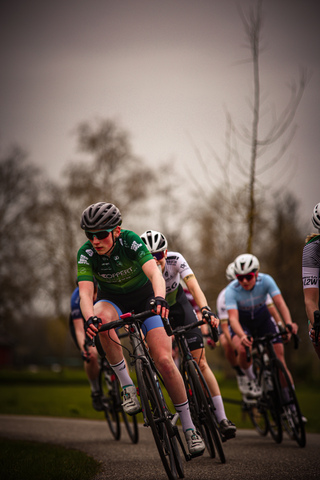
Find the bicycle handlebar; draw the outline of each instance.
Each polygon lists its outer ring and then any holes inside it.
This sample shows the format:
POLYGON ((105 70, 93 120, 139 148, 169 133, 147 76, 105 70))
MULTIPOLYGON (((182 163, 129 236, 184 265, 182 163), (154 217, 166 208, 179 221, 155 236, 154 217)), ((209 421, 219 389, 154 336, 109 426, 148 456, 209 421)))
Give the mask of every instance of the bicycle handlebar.
MULTIPOLYGON (((273 333, 269 333, 262 337, 259 337, 253 338, 253 345, 256 343, 263 344, 268 343, 275 338, 286 335, 288 329, 289 331, 293 331, 291 325, 286 325, 287 330, 278 333, 279 332, 273 333)), ((294 342, 294 349, 297 349, 299 345, 300 341, 300 337, 296 334, 292 333, 292 335, 294 342)), ((247 362, 249 362, 251 358, 251 354, 250 349, 249 347, 245 347, 246 353, 247 362)), ((249 340, 253 337, 249 336, 248 337, 249 340)))
MULTIPOLYGON (((206 324, 207 323, 203 321, 205 320, 201 320, 185 326, 180 326, 176 327, 173 331, 173 335, 177 334, 178 335, 186 332, 192 329, 193 328, 206 324)), ((213 339, 217 344, 218 338, 219 340, 218 330, 216 327, 212 327, 212 325, 208 323, 209 329, 210 327, 211 332, 210 337, 211 335, 213 339)))
POLYGON ((125 325, 133 324, 136 321, 142 321, 148 318, 149 317, 157 315, 154 312, 150 311, 146 311, 136 314, 130 312, 120 315, 118 320, 112 321, 108 323, 104 324, 99 327, 99 333, 102 332, 113 329, 120 328, 125 325))

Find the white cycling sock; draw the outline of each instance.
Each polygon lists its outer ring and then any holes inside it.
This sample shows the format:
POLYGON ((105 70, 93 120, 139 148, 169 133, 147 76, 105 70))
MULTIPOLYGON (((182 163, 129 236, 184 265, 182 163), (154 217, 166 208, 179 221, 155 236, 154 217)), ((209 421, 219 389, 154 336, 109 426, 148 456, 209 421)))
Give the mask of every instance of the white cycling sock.
POLYGON ((122 361, 115 365, 110 365, 112 369, 113 369, 119 380, 121 387, 123 388, 127 386, 134 385, 134 384, 127 370, 127 368, 124 359, 122 359, 122 361))
POLYGON ((216 396, 212 397, 213 402, 215 409, 215 414, 218 422, 219 424, 222 420, 227 418, 226 416, 223 402, 221 394, 216 396))
POLYGON ((253 366, 252 363, 248 369, 243 369, 244 372, 247 377, 251 380, 255 380, 256 378, 256 377, 253 371, 253 366))
POLYGON ((186 432, 186 430, 191 429, 195 430, 195 427, 192 421, 190 413, 189 404, 187 400, 186 402, 182 404, 174 405, 176 411, 179 415, 182 426, 184 432, 186 432))

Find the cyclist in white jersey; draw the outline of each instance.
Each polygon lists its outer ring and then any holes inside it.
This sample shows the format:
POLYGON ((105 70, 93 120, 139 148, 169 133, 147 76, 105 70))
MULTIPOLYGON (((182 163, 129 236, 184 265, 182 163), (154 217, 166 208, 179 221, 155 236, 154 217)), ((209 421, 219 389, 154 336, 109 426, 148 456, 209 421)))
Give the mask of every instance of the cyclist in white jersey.
MULTIPOLYGON (((255 381, 255 376, 253 372, 252 364, 247 362, 245 347, 252 348, 252 336, 262 336, 268 333, 275 333, 279 331, 278 327, 272 318, 266 304, 267 294, 269 293, 285 324, 292 328, 292 333, 296 334, 298 330, 298 325, 292 321, 290 312, 281 293, 279 288, 271 276, 259 272, 260 265, 258 259, 254 255, 248 254, 241 254, 235 260, 235 269, 236 279, 227 286, 226 291, 226 306, 228 313, 231 330, 231 335, 235 346, 239 354, 239 365, 245 371, 247 376, 255 381)), ((281 337, 277 337, 273 342, 276 355, 282 362, 286 369, 293 386, 293 380, 291 374, 286 365, 284 354, 283 342, 281 337)), ((289 331, 288 338, 292 335, 289 331)))
POLYGON ((303 289, 306 312, 308 320, 309 335, 315 350, 320 359, 320 334, 318 337, 318 344, 316 344, 314 325, 314 312, 320 310, 319 297, 319 287, 320 283, 319 279, 320 269, 320 202, 314 207, 312 221, 314 227, 318 230, 318 234, 312 234, 307 236, 305 245, 303 249, 302 262, 302 269, 303 289))
MULTIPOLYGON (((183 280, 199 308, 204 319, 210 322, 210 317, 212 318, 211 325, 218 326, 219 320, 211 311, 207 304, 206 298, 192 270, 180 252, 167 252, 167 241, 165 237, 162 233, 152 230, 148 230, 141 235, 141 237, 154 257, 161 271, 166 283, 166 300, 170 306, 169 317, 171 325, 175 328, 180 325, 185 325, 193 323, 198 320, 197 315, 186 295, 180 282, 180 278, 183 280)), ((236 427, 226 416, 222 399, 218 383, 214 375, 207 362, 206 358, 201 329, 197 327, 186 333, 188 344, 194 358, 198 363, 210 390, 215 408, 216 417, 219 423, 221 435, 226 439, 235 438, 236 427)))

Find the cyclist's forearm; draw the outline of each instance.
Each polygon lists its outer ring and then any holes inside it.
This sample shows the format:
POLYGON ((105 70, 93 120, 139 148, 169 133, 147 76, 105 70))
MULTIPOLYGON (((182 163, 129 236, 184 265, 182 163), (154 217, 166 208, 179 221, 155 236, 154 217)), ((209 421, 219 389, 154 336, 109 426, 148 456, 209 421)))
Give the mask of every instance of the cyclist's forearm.
POLYGON ((201 288, 195 276, 190 276, 189 280, 184 279, 188 289, 193 297, 196 303, 200 309, 203 307, 208 305, 208 303, 205 295, 201 288))
POLYGON ((304 292, 304 297, 306 313, 308 318, 309 324, 309 328, 313 328, 312 327, 314 323, 314 311, 318 310, 319 309, 318 304, 319 306, 319 289, 305 289, 304 292))
POLYGON ((81 318, 77 318, 79 319, 74 319, 73 321, 77 342, 81 350, 83 349, 83 347, 85 340, 85 335, 83 323, 83 319, 81 318))

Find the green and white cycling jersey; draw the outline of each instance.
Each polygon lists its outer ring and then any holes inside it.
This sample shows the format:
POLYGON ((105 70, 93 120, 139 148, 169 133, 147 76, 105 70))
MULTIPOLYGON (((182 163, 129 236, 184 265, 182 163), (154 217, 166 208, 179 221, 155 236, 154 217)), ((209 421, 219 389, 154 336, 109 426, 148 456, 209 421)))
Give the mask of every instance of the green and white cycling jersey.
POLYGON ((148 261, 154 258, 147 248, 145 244, 138 235, 131 231, 122 229, 120 237, 116 241, 114 248, 110 256, 106 255, 99 255, 94 249, 90 241, 88 241, 79 249, 77 257, 77 267, 78 271, 77 276, 78 281, 93 281, 93 275, 97 280, 99 289, 102 293, 125 294, 132 292, 145 285, 149 280, 142 270, 142 266, 148 261))

